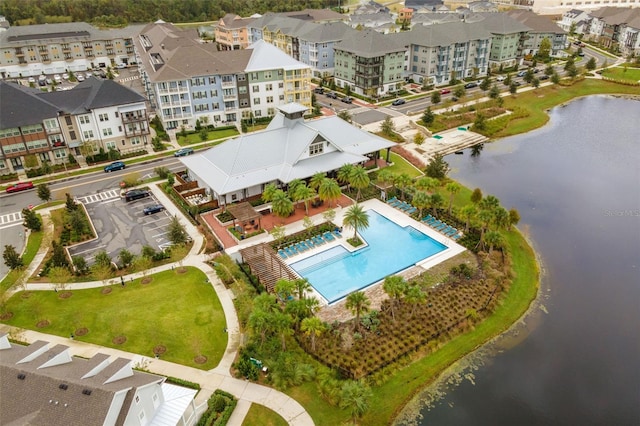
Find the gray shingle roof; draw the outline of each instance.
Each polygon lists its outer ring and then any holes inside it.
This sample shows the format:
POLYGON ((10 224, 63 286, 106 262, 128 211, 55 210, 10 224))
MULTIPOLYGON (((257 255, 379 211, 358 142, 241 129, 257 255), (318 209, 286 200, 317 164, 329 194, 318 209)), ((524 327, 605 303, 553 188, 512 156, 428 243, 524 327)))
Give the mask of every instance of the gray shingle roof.
POLYGON ((530 27, 517 20, 505 13, 475 13, 473 20, 477 19, 481 21, 486 29, 493 34, 500 35, 504 35, 530 31, 530 27))
POLYGON ((545 16, 539 15, 531 11, 525 10, 512 10, 505 13, 517 20, 531 29, 530 32, 539 33, 537 32, 546 33, 564 34, 567 33, 549 18, 545 16))
POLYGON ((393 36, 403 41, 404 45, 408 46, 412 44, 422 46, 428 46, 432 47, 443 46, 448 46, 455 43, 460 43, 472 40, 482 40, 491 38, 491 34, 484 26, 481 22, 472 23, 456 22, 449 22, 445 23, 440 23, 424 26, 414 26, 411 31, 399 33, 393 36))
POLYGON ((53 118, 58 116, 59 107, 39 97, 38 92, 15 83, 0 81, 0 129, 5 129, 40 123, 45 119, 53 118))
POLYGON ((139 32, 142 27, 141 25, 132 25, 121 29, 105 30, 98 29, 84 22, 76 22, 74 23, 67 23, 15 26, 10 27, 5 31, 0 32, 0 45, 8 47, 50 43, 55 42, 64 42, 98 40, 111 40, 119 38, 133 38, 139 32))
POLYGON ((344 39, 335 45, 335 49, 349 52, 362 57, 376 57, 395 52, 404 51, 404 46, 398 43, 396 38, 383 35, 371 29, 365 29, 351 37, 344 39))

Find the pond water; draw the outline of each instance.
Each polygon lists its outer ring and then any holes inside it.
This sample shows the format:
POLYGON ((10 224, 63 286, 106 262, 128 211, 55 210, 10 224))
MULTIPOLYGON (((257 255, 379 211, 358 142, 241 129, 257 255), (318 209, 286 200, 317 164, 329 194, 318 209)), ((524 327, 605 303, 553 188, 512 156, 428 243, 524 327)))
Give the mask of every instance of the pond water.
POLYGON ((446 158, 452 168, 451 176, 471 188, 480 187, 484 194, 495 194, 506 208, 516 207, 523 218, 519 226, 529 235, 540 255, 545 269, 539 302, 534 314, 526 319, 526 326, 488 346, 492 353, 481 360, 480 365, 469 369, 459 385, 449 387, 444 397, 430 408, 422 405, 420 425, 640 425, 640 101, 601 96, 580 99, 551 111, 551 123, 537 131, 487 144, 479 156, 472 157, 467 149, 462 157, 453 155, 446 158))

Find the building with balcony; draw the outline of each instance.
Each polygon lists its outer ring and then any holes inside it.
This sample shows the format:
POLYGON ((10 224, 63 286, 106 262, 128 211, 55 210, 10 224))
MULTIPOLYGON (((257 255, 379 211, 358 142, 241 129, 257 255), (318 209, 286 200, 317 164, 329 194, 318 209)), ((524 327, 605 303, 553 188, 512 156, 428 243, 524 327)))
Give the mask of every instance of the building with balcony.
POLYGON ((19 85, 15 83, 0 82, 0 173, 15 172, 35 164, 39 166, 46 163, 59 164, 66 162, 69 155, 89 155, 101 151, 117 150, 121 153, 141 150, 149 141, 149 122, 145 98, 134 91, 109 80, 90 78, 70 90, 55 92, 44 92, 19 85))
POLYGON ((567 32, 549 17, 540 15, 528 10, 511 10, 505 13, 529 28, 527 36, 522 45, 522 56, 533 56, 537 54, 542 40, 547 39, 551 42, 551 50, 550 54, 553 58, 560 56, 562 51, 568 46, 567 32))
POLYGON ((491 42, 489 54, 489 68, 496 69, 516 66, 521 61, 523 56, 524 44, 529 36, 530 28, 507 14, 503 13, 488 13, 484 14, 476 14, 467 21, 470 22, 479 22, 491 35, 491 42))
POLYGON ((603 8, 589 12, 590 22, 586 35, 588 39, 596 41, 609 48, 616 48, 624 55, 640 54, 640 9, 635 9, 616 7, 603 7, 603 8))
POLYGON ((214 27, 214 32, 215 40, 221 50, 235 50, 246 49, 250 44, 249 32, 248 27, 257 17, 243 18, 237 15, 229 13, 220 19, 214 27))
POLYGON ((0 33, 0 78, 16 78, 58 73, 83 71, 99 67, 114 67, 118 65, 135 63, 135 54, 132 37, 140 30, 141 26, 130 26, 122 29, 100 30, 86 23, 62 23, 11 27, 0 33))
POLYGON ((136 46, 140 59, 140 70, 143 84, 150 100, 167 129, 194 128, 196 121, 216 126, 225 125, 236 125, 244 118, 273 116, 276 112, 275 107, 288 102, 297 102, 311 107, 310 67, 292 58, 268 43, 260 41, 242 50, 219 51, 213 43, 199 43, 196 30, 180 30, 171 24, 159 21, 145 27, 136 40, 136 46))

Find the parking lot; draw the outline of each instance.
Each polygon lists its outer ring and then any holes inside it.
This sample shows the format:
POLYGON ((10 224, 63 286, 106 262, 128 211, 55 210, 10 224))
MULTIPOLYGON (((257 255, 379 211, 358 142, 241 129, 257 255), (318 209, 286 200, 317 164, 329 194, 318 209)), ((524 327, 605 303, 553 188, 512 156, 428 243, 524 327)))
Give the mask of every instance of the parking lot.
POLYGON ((167 228, 171 218, 166 209, 146 216, 143 211, 146 207, 161 203, 152 194, 148 197, 128 202, 121 197, 119 188, 77 198, 84 204, 98 236, 96 240, 69 247, 70 256, 81 256, 91 265, 97 252, 105 250, 113 260, 117 261, 118 254, 124 247, 136 255, 140 254, 143 246, 147 245, 157 250, 168 248, 171 244, 167 238, 167 228))

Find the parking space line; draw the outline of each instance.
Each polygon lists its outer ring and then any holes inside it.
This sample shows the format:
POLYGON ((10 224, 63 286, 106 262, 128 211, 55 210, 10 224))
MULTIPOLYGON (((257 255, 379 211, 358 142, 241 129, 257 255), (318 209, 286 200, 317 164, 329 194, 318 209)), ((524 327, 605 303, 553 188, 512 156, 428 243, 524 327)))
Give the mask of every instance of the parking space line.
POLYGON ((73 254, 74 256, 89 252, 98 250, 104 247, 106 247, 106 245, 102 245, 89 249, 77 252, 73 254))
POLYGON ((152 236, 152 238, 155 238, 160 237, 169 233, 170 232, 166 232, 158 234, 152 236))

